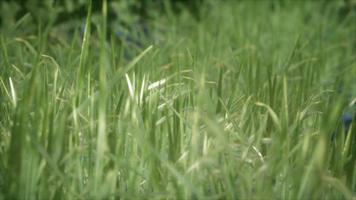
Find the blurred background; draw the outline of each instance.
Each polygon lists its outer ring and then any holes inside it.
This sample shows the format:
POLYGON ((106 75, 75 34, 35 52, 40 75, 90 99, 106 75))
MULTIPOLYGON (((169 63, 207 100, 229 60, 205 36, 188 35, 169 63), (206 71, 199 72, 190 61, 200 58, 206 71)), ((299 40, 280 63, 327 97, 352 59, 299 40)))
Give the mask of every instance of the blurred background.
MULTIPOLYGON (((25 21, 31 23, 26 23, 26 27, 21 28, 23 32, 30 32, 37 29, 38 24, 46 24, 56 28, 61 27, 66 30, 80 27, 84 23, 88 8, 88 0, 78 0, 76 1, 68 0, 3 0, 0 3, 0 13, 1 17, 0 24, 2 31, 8 30, 20 21, 25 21)), ((108 0, 108 20, 110 31, 114 30, 119 31, 131 31, 135 25, 146 26, 156 18, 165 15, 179 14, 184 9, 190 12, 194 20, 200 20, 200 8, 205 0, 132 0, 128 1, 124 0, 108 0)), ((95 21, 101 14, 103 0, 92 0, 92 21, 95 21)))
MULTIPOLYGON (((26 26, 21 27, 21 32, 26 33, 32 32, 37 29, 39 24, 51 25, 50 28, 58 28, 62 31, 71 31, 83 25, 88 9, 88 0, 0 0, 0 28, 2 32, 10 31, 17 24, 24 23, 26 26)), ((199 20, 209 11, 209 7, 216 3, 214 0, 122 0, 108 0, 108 18, 110 33, 138 31, 133 27, 148 28, 152 28, 152 24, 154 20, 160 17, 170 17, 187 11, 191 16, 192 20, 199 20)), ((334 4, 338 6, 339 12, 339 16, 342 20, 351 10, 356 10, 356 0, 344 0, 334 1, 324 0, 322 4, 334 4)), ((99 14, 101 15, 102 0, 92 0, 93 16, 92 21, 97 20, 99 14)), ((294 2, 290 0, 275 0, 270 2, 270 9, 275 10, 294 2)), ((226 0, 218 0, 222 2, 226 0)), ((235 0, 238 1, 245 1, 243 0, 235 0)))

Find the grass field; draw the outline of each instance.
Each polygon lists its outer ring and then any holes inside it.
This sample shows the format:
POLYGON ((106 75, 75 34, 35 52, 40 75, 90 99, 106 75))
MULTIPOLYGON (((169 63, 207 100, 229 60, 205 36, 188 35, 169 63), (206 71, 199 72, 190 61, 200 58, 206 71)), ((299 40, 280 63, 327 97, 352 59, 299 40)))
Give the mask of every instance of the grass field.
POLYGON ((270 1, 212 1, 201 9, 204 17, 198 22, 184 11, 178 15, 168 14, 154 21, 153 38, 142 38, 143 48, 119 43, 115 37, 106 38, 105 11, 96 31, 90 31, 90 13, 86 23, 84 33, 78 32, 64 40, 59 33, 42 24, 32 33, 23 33, 27 20, 20 21, 11 29, 0 33, 0 199, 356 199, 356 150, 355 119, 346 135, 341 120, 342 113, 348 112, 355 116, 355 106, 349 103, 356 98, 356 12, 340 17, 338 1, 327 3, 320 1, 298 1, 272 7, 270 1))

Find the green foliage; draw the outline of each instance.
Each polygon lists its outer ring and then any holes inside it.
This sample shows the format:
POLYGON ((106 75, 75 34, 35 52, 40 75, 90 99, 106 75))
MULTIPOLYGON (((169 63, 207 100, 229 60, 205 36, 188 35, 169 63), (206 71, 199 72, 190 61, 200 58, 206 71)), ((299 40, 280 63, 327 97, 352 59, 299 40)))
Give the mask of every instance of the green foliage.
MULTIPOLYGON (((281 5, 266 1, 211 1, 199 8, 204 17, 199 20, 193 19, 190 11, 183 9, 179 15, 172 14, 170 9, 165 10, 167 17, 155 18, 151 39, 143 37, 145 46, 136 49, 107 35, 110 2, 102 4, 103 11, 86 13, 84 34, 74 33, 69 40, 63 40, 51 22, 40 24, 33 31, 25 28, 34 25, 33 21, 24 19, 16 21, 0 34, 0 199, 294 199, 354 199, 356 191, 355 120, 346 136, 339 119, 345 109, 355 112, 350 102, 355 100, 354 85, 356 40, 355 12, 351 12, 340 22, 338 2, 326 4, 320 1, 300 2, 281 5), (125 58, 125 51, 135 55, 129 59, 125 58), (337 135, 335 140, 331 140, 333 132, 337 135)), ((118 1, 114 10, 130 6, 129 1, 118 1)), ((76 5, 67 0, 65 9, 75 9, 76 5)))
MULTIPOLYGON (((0 2, 1 9, 0 22, 1 27, 4 28, 12 26, 18 20, 27 15, 28 15, 37 23, 42 23, 46 24, 51 23, 57 24, 62 23, 72 23, 76 18, 81 20, 85 17, 88 7, 87 9, 88 0, 77 0, 79 1, 65 0, 61 1, 57 0, 4 0, 0 2)), ((133 0, 129 1, 123 0, 110 0, 108 3, 109 20, 113 22, 112 24, 119 23, 130 24, 135 23, 139 20, 145 20, 152 19, 159 16, 164 9, 169 8, 171 11, 178 12, 184 8, 188 8, 194 16, 199 17, 199 8, 202 4, 203 0, 195 0, 191 1, 181 0, 155 0, 147 1, 133 0)), ((93 4, 92 8, 96 13, 100 13, 102 9, 102 0, 92 0, 93 4)))

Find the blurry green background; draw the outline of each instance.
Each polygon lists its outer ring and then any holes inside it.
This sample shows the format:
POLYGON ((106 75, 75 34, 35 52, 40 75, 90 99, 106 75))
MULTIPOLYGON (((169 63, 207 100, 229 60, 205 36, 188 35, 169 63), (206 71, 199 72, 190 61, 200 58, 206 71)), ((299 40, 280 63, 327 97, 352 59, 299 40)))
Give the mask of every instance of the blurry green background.
MULTIPOLYGON (((8 28, 15 24, 17 21, 26 16, 33 22, 33 26, 39 23, 57 25, 67 23, 68 26, 78 21, 84 22, 88 7, 88 0, 78 0, 74 1, 70 0, 2 0, 0 3, 1 28, 4 29, 8 28)), ((109 14, 108 18, 111 26, 119 25, 128 26, 135 23, 152 20, 164 14, 167 9, 175 13, 179 13, 183 9, 188 9, 197 20, 200 17, 199 8, 204 1, 202 0, 132 0, 128 1, 124 0, 109 0, 108 3, 109 14)), ((100 0, 92 0, 94 17, 101 14, 102 1, 100 0)), ((29 29, 34 27, 26 27, 29 29)))
MULTIPOLYGON (((71 29, 83 25, 88 7, 88 0, 0 0, 0 30, 4 31, 10 29, 21 19, 32 22, 33 23, 26 23, 26 27, 22 27, 22 32, 30 32, 36 30, 38 24, 51 24, 57 26, 65 24, 65 29, 71 29)), ((193 20, 199 20, 205 14, 201 10, 202 5, 214 1, 194 0, 108 0, 109 13, 108 17, 110 29, 116 29, 120 28, 129 31, 132 29, 132 24, 143 23, 147 23, 159 17, 164 16, 166 17, 173 14, 179 14, 182 10, 189 11, 193 20)), ((339 8, 339 17, 344 17, 352 10, 356 8, 356 0, 341 0, 337 5, 339 8)), ((292 0, 273 0, 269 3, 272 10, 278 7, 282 7, 291 3, 296 3, 292 0)), ((93 20, 95 20, 95 16, 101 14, 102 0, 92 0, 94 14, 93 20)), ((320 0, 325 4, 336 3, 328 0, 320 0)), ((267 1, 269 0, 253 0, 250 2, 267 1)), ((222 2, 226 0, 218 0, 222 2)), ((243 0, 235 0, 238 1, 245 1, 243 0)))

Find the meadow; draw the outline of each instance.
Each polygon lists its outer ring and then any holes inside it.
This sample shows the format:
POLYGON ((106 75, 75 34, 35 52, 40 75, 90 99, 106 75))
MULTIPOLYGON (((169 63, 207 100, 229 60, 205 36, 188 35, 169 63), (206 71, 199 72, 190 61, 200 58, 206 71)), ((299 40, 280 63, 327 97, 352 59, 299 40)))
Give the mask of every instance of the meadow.
POLYGON ((347 130, 341 118, 346 112, 355 118, 356 78, 356 11, 343 15, 339 14, 341 1, 287 1, 279 4, 272 1, 217 1, 211 0, 201 6, 201 19, 194 18, 191 12, 183 9, 179 14, 168 11, 151 22, 149 38, 139 31, 132 33, 141 43, 137 45, 108 31, 107 10, 104 4, 101 16, 94 19, 89 11, 82 27, 70 34, 62 33, 60 28, 44 24, 37 24, 34 30, 27 31, 31 23, 27 16, 0 32, 0 199, 351 199, 356 199, 356 150, 355 119, 347 130))

